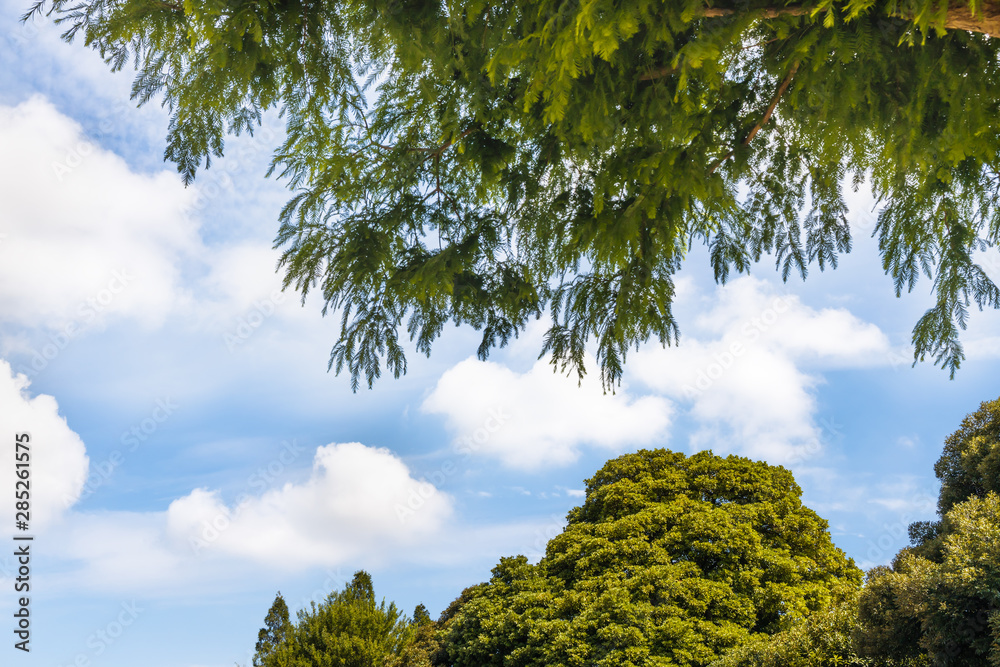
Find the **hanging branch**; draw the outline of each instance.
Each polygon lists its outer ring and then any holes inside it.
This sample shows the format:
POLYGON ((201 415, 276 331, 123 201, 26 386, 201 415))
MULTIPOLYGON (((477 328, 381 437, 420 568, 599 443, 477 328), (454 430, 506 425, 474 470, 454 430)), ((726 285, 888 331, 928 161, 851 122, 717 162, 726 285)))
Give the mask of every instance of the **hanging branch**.
MULTIPOLYGON (((995 38, 1000 37, 1000 3, 996 0, 986 0, 978 3, 975 13, 966 2, 951 2, 948 7, 943 27, 949 29, 962 30, 981 33, 995 38)), ((799 6, 790 6, 786 7, 768 7, 757 10, 762 18, 769 19, 781 16, 802 16, 810 13, 814 8, 799 6)), ((720 8, 710 7, 703 10, 699 16, 706 18, 725 17, 746 11, 729 8, 720 8)), ((912 14, 894 11, 893 16, 910 20, 914 18, 912 14)))
MULTIPOLYGON (((795 62, 792 66, 781 83, 761 119, 751 130, 747 136, 741 143, 742 147, 748 145, 762 128, 770 119, 781 98, 786 91, 799 66, 799 62, 795 62)), ((707 175, 713 174, 720 165, 734 154, 734 150, 731 150, 714 162, 707 175)))

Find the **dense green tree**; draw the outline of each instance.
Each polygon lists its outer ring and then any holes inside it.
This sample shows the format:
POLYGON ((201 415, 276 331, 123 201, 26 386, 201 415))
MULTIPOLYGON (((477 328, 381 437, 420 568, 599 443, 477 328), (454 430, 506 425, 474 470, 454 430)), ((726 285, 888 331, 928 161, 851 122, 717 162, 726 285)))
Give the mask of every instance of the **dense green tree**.
POLYGON ((281 214, 278 238, 287 287, 320 290, 327 308, 342 311, 342 326, 329 363, 370 385, 385 366, 397 376, 407 368, 398 330, 403 325, 425 354, 448 321, 471 324, 484 334, 477 353, 484 358, 548 309, 553 319, 543 346, 555 365, 584 373, 584 349, 593 340, 605 385, 619 381, 627 350, 651 338, 674 344, 680 331, 671 309, 675 275, 693 242, 707 244, 716 279, 723 281, 771 252, 783 276, 837 266, 838 255, 852 248, 842 185, 868 180, 882 205, 874 232, 897 294, 912 289, 922 272, 932 280, 937 300, 914 327, 915 360, 930 356, 954 374, 964 357, 958 338, 971 306, 999 307, 1000 291, 977 264, 977 251, 1000 241, 1000 127, 1000 4, 995 0, 718 0, 510 0, 498 3, 475 0, 207 0, 38 0, 33 11, 52 11, 118 70, 133 61, 138 69, 132 93, 141 104, 161 95, 171 111, 166 155, 189 181, 223 151, 225 135, 253 130, 269 107, 283 112, 288 130, 271 166, 295 193, 281 214))
POLYGON ((965 418, 958 430, 946 439, 944 451, 935 466, 935 474, 941 482, 938 508, 941 515, 945 514, 957 504, 975 496, 981 498, 991 491, 1000 493, 1000 397, 992 401, 983 402, 978 410, 965 418))
POLYGON ((532 566, 524 556, 501 559, 488 582, 474 590, 451 620, 446 632, 448 658, 455 667, 539 667, 547 665, 619 667, 665 665, 688 666, 707 665, 727 650, 760 633, 771 634, 840 600, 860 585, 861 573, 831 542, 826 522, 800 503, 800 490, 788 470, 734 456, 722 458, 705 451, 689 457, 662 449, 626 455, 608 462, 587 484, 585 503, 569 512, 566 530, 550 541, 540 563, 532 566))
MULTIPOLYGON (((944 517, 957 504, 974 497, 982 498, 991 491, 1000 493, 1000 398, 992 401, 983 402, 977 411, 965 417, 960 427, 946 439, 943 453, 935 465, 935 473, 941 484, 938 501, 938 515, 944 517)), ((947 531, 943 520, 915 522, 908 527, 912 545, 907 552, 939 562, 944 538, 947 531)))
POLYGON ((875 567, 866 574, 865 586, 858 600, 859 623, 855 633, 855 646, 861 654, 886 662, 908 665, 921 665, 927 663, 927 656, 920 644, 922 633, 921 620, 913 611, 925 597, 924 575, 930 563, 924 559, 902 558, 897 557, 892 567, 886 566, 875 567))
POLYGON ((264 667, 265 661, 285 639, 290 625, 290 620, 288 607, 279 591, 265 618, 265 625, 259 632, 252 664, 256 667, 264 667))
POLYGON ((991 491, 984 497, 974 496, 953 506, 944 517, 941 544, 936 560, 930 560, 905 549, 890 567, 873 571, 861 596, 859 650, 870 657, 914 665, 930 664, 951 667, 997 667, 1000 663, 1000 496, 991 491))
POLYGON ((877 566, 868 572, 864 588, 850 602, 811 617, 772 637, 757 637, 728 653, 715 667, 769 667, 807 665, 870 665, 874 667, 925 667, 935 665, 980 667, 1000 665, 1000 538, 1000 507, 996 493, 1000 488, 1000 399, 982 403, 979 410, 964 419, 959 429, 945 440, 944 452, 934 468, 941 485, 938 507, 940 520, 915 522, 909 529, 912 544, 897 555, 891 566, 877 566))
POLYGON ((414 624, 421 626, 433 623, 428 611, 423 604, 418 604, 414 611, 412 620, 414 624))
MULTIPOLYGON (((424 651, 430 664, 436 667, 452 667, 455 663, 449 648, 462 648, 449 643, 446 639, 450 632, 450 628, 466 604, 479 596, 479 592, 483 590, 486 584, 478 584, 464 589, 458 598, 452 601, 443 612, 427 634, 424 643, 424 651)), ((415 645, 420 648, 419 640, 415 645)))
POLYGON ((353 575, 352 580, 346 589, 357 599, 362 600, 374 600, 374 589, 373 582, 369 573, 363 570, 359 570, 353 575))
POLYGON ((724 657, 713 663, 710 667, 864 667, 875 664, 869 659, 859 656, 855 648, 855 634, 858 622, 856 599, 852 596, 844 601, 818 612, 782 631, 773 635, 758 634, 727 652, 724 657))
POLYGON ((376 602, 370 574, 360 570, 343 590, 333 592, 321 604, 311 603, 311 608, 298 611, 297 622, 288 628, 283 641, 263 657, 259 667, 396 667, 412 638, 413 630, 409 621, 394 603, 376 602))
POLYGON ((398 667, 429 667, 440 664, 439 660, 441 651, 441 639, 438 624, 433 621, 424 605, 420 604, 415 608, 412 621, 414 631, 412 640, 401 653, 398 667))
POLYGON ((959 429, 946 439, 943 453, 934 468, 941 483, 938 505, 940 520, 919 522, 910 526, 911 546, 900 551, 891 566, 872 569, 859 600, 858 650, 874 659, 893 660, 900 664, 925 664, 983 667, 1000 665, 1000 539, 1000 417, 1000 399, 982 403, 979 410, 965 417, 959 429))

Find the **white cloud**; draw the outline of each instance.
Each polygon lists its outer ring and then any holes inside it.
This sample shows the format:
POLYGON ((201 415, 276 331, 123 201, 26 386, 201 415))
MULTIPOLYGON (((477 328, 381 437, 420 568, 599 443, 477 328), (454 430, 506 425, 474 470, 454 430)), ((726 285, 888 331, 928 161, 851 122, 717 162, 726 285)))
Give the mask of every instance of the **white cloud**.
POLYGON ((73 512, 55 536, 55 546, 49 553, 73 563, 73 567, 66 568, 55 580, 59 588, 89 588, 135 592, 153 590, 168 591, 205 577, 206 564, 199 565, 191 554, 175 548, 167 538, 165 512, 100 511, 96 512, 73 512))
POLYGON ((185 189, 176 175, 165 171, 150 175, 134 173, 120 157, 87 141, 77 123, 58 112, 52 104, 38 96, 13 107, 0 106, 0 146, 5 158, 0 166, 0 198, 4 203, 0 231, 0 312, 3 320, 26 326, 62 327, 74 322, 82 327, 110 315, 128 316, 149 325, 158 325, 183 295, 179 287, 181 261, 202 251, 195 221, 187 214, 196 193, 185 189))
MULTIPOLYGON (((211 176, 186 189, 176 174, 166 170, 148 174, 135 172, 120 156, 89 141, 78 124, 38 95, 14 107, 0 105, 0 148, 7 159, 0 166, 0 199, 5 203, 0 216, 0 324, 13 324, 0 337, 0 354, 24 358, 15 367, 32 375, 45 369, 75 337, 123 319, 151 330, 166 323, 214 337, 220 348, 232 352, 250 350, 285 332, 274 324, 290 320, 298 337, 322 331, 316 303, 303 310, 294 292, 280 292, 281 278, 275 271, 278 254, 267 241, 231 239, 208 248, 201 240, 201 221, 208 215, 218 216, 222 195, 211 196, 220 175, 228 179, 230 172, 213 170, 211 176)), ((273 221, 274 211, 259 212, 273 221)))
MULTIPOLYGON (((264 298, 270 297, 281 290, 281 277, 275 270, 280 253, 272 247, 270 243, 254 242, 245 242, 213 251, 212 264, 209 274, 202 283, 203 291, 216 302, 226 302, 233 311, 245 311, 253 309, 264 298)), ((289 301, 297 301, 294 295, 286 295, 289 301)))
MULTIPOLYGON (((527 373, 517 373, 496 363, 467 359, 445 372, 422 405, 423 412, 444 415, 448 427, 456 436, 455 444, 461 450, 494 458, 511 468, 533 470, 548 465, 565 465, 575 460, 584 446, 616 452, 622 449, 661 441, 670 423, 671 405, 666 399, 651 396, 632 398, 624 385, 614 394, 604 394, 595 375, 590 373, 579 387, 576 378, 555 373, 545 360, 538 361, 527 373)), ((595 367, 594 359, 588 359, 589 368, 595 367)))
POLYGON ((24 375, 13 373, 8 363, 0 358, 0 436, 4 444, 4 455, 0 461, 0 476, 5 482, 7 496, 0 505, 0 520, 6 526, 12 526, 14 521, 15 435, 29 433, 29 461, 30 525, 32 531, 43 530, 58 520, 80 496, 87 476, 89 463, 83 442, 60 415, 56 400, 50 395, 29 396, 29 382, 24 375))
MULTIPOLYGON (((228 506, 217 491, 196 489, 159 512, 83 512, 71 510, 85 487, 89 464, 84 443, 60 415, 56 399, 47 395, 29 396, 27 377, 14 374, 6 361, 0 359, 0 437, 11 445, 9 455, 0 460, 0 476, 14 480, 13 442, 16 434, 30 433, 30 524, 32 533, 45 532, 60 546, 53 554, 81 564, 75 575, 92 582, 168 590, 173 585, 216 576, 235 567, 243 571, 259 565, 289 569, 323 565, 337 565, 357 558, 369 562, 392 559, 392 554, 439 538, 454 509, 452 498, 424 480, 413 477, 405 464, 388 449, 368 447, 359 443, 330 444, 316 449, 311 475, 303 481, 268 489, 263 477, 259 484, 247 484, 249 492, 228 506)), ((0 504, 0 520, 12 527, 15 508, 12 501, 0 504)), ((281 459, 282 465, 291 464, 297 454, 290 450, 290 459, 281 459)))
MULTIPOLYGON (((987 360, 1000 358, 1000 336, 981 336, 983 337, 973 338, 964 342, 964 349, 969 360, 987 360)), ((984 314, 978 314, 979 318, 985 319, 984 314)))
POLYGON ((649 346, 642 349, 630 364, 629 373, 656 391, 690 404, 690 414, 700 424, 691 441, 695 448, 729 449, 774 463, 790 463, 818 453, 823 438, 822 428, 815 423, 816 401, 812 390, 822 379, 804 369, 864 366, 886 363, 890 350, 888 339, 876 326, 863 322, 844 309, 815 310, 802 304, 795 296, 780 295, 766 283, 746 276, 718 289, 707 309, 696 320, 697 335, 683 338, 679 347, 663 349, 649 346))
MULTIPOLYGON (((444 415, 460 449, 497 458, 510 467, 528 469, 574 461, 584 445, 614 451, 648 444, 662 438, 672 418, 672 400, 686 403, 697 426, 690 440, 694 448, 726 449, 774 463, 793 463, 818 454, 830 435, 816 419, 815 387, 823 381, 817 370, 888 364, 892 359, 888 338, 877 326, 862 321, 843 308, 817 310, 803 305, 796 296, 781 295, 766 282, 743 276, 701 301, 704 307, 694 321, 694 334, 683 337, 680 346, 667 349, 646 345, 630 359, 626 377, 637 379, 659 395, 637 396, 626 387, 614 395, 603 395, 596 377, 589 375, 578 389, 575 379, 554 375, 546 361, 538 361, 529 372, 520 374, 494 363, 466 360, 445 373, 422 406, 425 412, 444 415)), ((697 299, 692 292, 685 300, 697 299)))
MULTIPOLYGON (((287 572, 312 567, 337 567, 361 562, 367 567, 417 558, 430 562, 456 558, 454 544, 465 532, 450 524, 454 500, 424 480, 414 478, 405 464, 388 449, 369 447, 355 442, 317 447, 309 478, 238 498, 231 504, 224 503, 219 492, 201 488, 171 502, 165 511, 139 512, 118 511, 72 512, 53 532, 53 555, 75 566, 50 575, 53 583, 66 588, 89 588, 171 595, 196 587, 200 591, 246 585, 245 581, 266 567, 268 572, 287 572)), ((484 540, 493 528, 477 527, 484 540)), ((500 535, 512 528, 499 526, 500 535)))
POLYGON ((176 546, 197 553, 206 550, 254 560, 277 566, 294 567, 336 564, 362 554, 374 555, 389 547, 399 547, 432 534, 439 530, 452 511, 452 499, 429 483, 413 478, 405 464, 386 449, 367 447, 357 442, 328 445, 317 449, 311 477, 302 484, 287 483, 260 496, 240 499, 234 506, 226 506, 216 492, 200 489, 171 503, 167 511, 167 529, 176 546))

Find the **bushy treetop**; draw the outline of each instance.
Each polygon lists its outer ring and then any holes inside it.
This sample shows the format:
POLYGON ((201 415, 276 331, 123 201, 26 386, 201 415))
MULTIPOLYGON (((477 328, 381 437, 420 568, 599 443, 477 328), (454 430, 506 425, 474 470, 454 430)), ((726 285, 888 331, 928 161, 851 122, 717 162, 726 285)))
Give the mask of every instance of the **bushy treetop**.
POLYGON ((935 472, 941 483, 938 506, 939 511, 942 516, 957 504, 971 497, 983 497, 990 491, 1000 493, 1000 398, 983 402, 978 410, 965 418, 959 429, 946 439, 944 450, 935 467, 935 472))
POLYGON ((478 665, 516 666, 567 665, 705 665, 756 633, 773 633, 797 619, 829 606, 860 585, 861 573, 830 540, 826 522, 800 503, 798 487, 787 470, 733 456, 722 458, 705 451, 690 457, 665 450, 645 450, 609 461, 588 483, 586 502, 569 513, 566 530, 550 541, 540 564, 531 565, 522 557, 502 559, 488 583, 476 590, 451 621, 447 632, 450 655, 455 667, 478 665))

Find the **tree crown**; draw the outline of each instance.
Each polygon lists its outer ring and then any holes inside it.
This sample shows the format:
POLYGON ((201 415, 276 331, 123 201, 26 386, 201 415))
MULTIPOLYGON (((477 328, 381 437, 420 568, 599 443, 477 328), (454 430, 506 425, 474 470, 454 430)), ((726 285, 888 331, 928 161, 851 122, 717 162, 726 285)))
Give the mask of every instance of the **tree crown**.
POLYGON ((645 450, 609 461, 588 483, 586 502, 569 513, 567 528, 548 543, 544 558, 534 566, 523 556, 501 559, 488 582, 473 590, 451 619, 445 635, 448 653, 455 667, 493 665, 509 667, 550 664, 635 665, 671 664, 702 667, 756 633, 773 633, 836 602, 860 585, 861 573, 830 540, 825 521, 800 503, 798 488, 787 470, 733 456, 723 458, 704 452, 689 457, 665 450, 645 450))

